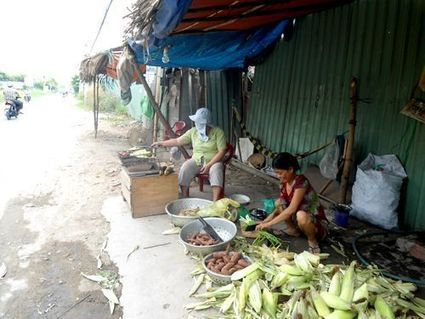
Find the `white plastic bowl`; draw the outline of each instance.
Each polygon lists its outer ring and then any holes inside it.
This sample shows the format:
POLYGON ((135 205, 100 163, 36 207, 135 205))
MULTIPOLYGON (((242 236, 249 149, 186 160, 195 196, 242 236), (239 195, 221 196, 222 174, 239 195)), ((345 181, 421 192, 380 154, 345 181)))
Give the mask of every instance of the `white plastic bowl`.
POLYGON ((236 201, 237 202, 242 205, 246 205, 250 203, 250 197, 246 196, 248 195, 240 194, 232 194, 234 195, 230 195, 229 198, 236 201))

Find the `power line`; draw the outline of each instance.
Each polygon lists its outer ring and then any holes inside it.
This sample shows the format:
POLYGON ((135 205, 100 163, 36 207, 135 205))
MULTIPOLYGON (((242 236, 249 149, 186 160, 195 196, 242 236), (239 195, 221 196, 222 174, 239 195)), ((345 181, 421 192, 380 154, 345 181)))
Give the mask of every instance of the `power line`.
POLYGON ((109 10, 113 1, 114 0, 110 0, 109 4, 106 10, 102 21, 100 25, 99 29, 91 47, 89 55, 91 55, 93 48, 99 36, 102 29, 107 16, 109 10))

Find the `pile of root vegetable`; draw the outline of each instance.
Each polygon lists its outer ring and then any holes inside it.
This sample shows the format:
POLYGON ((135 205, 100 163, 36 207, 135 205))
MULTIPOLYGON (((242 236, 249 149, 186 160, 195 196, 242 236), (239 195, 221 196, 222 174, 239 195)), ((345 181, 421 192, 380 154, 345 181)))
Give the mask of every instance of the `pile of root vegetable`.
POLYGON ((208 246, 217 244, 218 242, 209 235, 210 234, 199 232, 201 233, 194 234, 187 239, 186 241, 190 244, 197 246, 208 246))
POLYGON ((202 266, 198 265, 191 274, 196 278, 190 294, 199 301, 185 306, 188 311, 198 311, 214 307, 220 313, 215 316, 208 315, 207 318, 262 319, 281 319, 285 318, 308 319, 318 318, 333 319, 358 318, 362 319, 425 318, 425 300, 414 296, 414 291, 418 288, 413 284, 389 279, 380 275, 379 270, 373 267, 364 268, 353 262, 349 265, 330 264, 326 265, 322 261, 328 256, 324 254, 314 255, 306 251, 299 254, 265 246, 245 245, 243 253, 249 256, 254 262, 247 267, 232 274, 232 283, 222 286, 214 285, 202 266))
POLYGON ((206 264, 207 268, 216 273, 223 275, 231 275, 235 272, 242 269, 246 268, 249 264, 243 257, 241 253, 237 252, 230 252, 223 251, 219 252, 214 252, 210 259, 206 260, 206 264))

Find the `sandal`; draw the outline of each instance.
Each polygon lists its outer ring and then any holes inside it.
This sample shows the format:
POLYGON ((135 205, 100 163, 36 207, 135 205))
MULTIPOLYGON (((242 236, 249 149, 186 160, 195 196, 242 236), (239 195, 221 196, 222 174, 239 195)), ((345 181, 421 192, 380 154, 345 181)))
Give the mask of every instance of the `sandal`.
POLYGON ((321 251, 319 246, 309 246, 309 252, 313 254, 320 254, 321 251))

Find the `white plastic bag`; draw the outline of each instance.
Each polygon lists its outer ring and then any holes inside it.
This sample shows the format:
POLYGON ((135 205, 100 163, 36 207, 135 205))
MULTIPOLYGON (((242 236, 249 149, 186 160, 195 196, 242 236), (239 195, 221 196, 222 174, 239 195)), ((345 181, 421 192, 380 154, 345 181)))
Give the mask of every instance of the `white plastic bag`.
POLYGON ((380 156, 369 154, 363 162, 358 167, 352 193, 352 215, 366 221, 386 229, 391 229, 398 226, 398 218, 396 210, 399 203, 400 193, 400 189, 402 185, 403 179, 407 177, 406 173, 399 160, 395 155, 384 155, 380 156))
POLYGON ((333 143, 333 144, 328 147, 324 156, 320 162, 319 165, 320 171, 322 175, 326 178, 334 180, 336 179, 338 172, 338 161, 340 153, 339 148, 336 142, 333 143))

